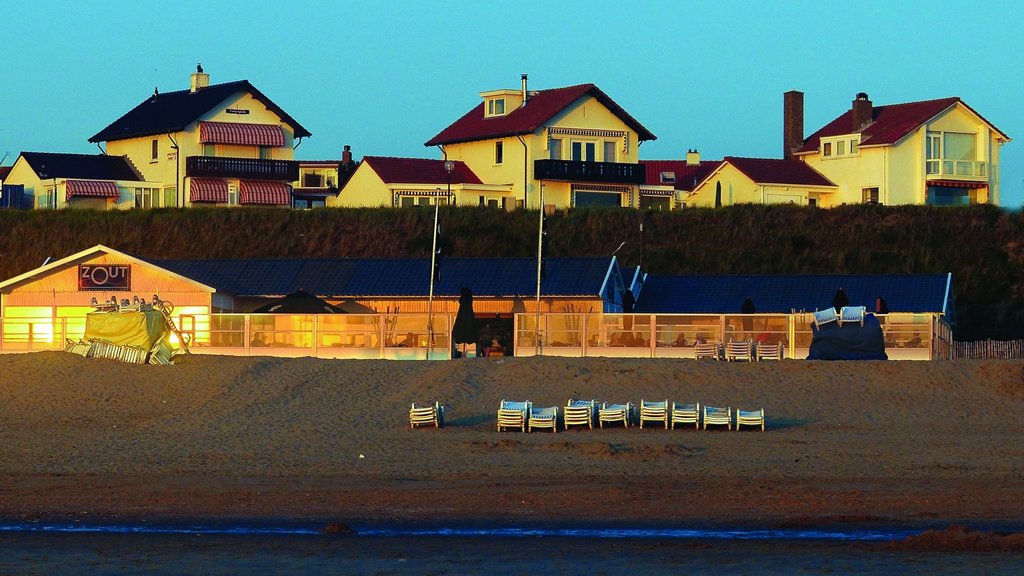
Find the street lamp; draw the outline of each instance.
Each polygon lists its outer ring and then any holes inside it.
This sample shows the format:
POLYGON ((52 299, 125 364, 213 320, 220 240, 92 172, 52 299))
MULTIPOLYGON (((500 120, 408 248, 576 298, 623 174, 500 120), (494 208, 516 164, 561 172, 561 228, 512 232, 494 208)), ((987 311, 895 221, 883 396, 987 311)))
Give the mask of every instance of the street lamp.
POLYGON ((445 160, 444 164, 444 168, 447 173, 447 197, 449 204, 452 204, 451 190, 451 186, 452 172, 454 168, 454 162, 450 160, 445 160))

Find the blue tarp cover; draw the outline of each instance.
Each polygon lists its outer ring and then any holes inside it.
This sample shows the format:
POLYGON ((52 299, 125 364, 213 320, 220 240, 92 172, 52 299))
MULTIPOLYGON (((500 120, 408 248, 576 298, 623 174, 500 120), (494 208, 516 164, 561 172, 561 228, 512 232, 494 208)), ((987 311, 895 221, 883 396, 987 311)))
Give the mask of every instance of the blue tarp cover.
POLYGON ((837 321, 815 328, 807 359, 812 360, 887 360, 883 333, 878 320, 873 314, 866 314, 863 324, 847 322, 841 326, 837 321))

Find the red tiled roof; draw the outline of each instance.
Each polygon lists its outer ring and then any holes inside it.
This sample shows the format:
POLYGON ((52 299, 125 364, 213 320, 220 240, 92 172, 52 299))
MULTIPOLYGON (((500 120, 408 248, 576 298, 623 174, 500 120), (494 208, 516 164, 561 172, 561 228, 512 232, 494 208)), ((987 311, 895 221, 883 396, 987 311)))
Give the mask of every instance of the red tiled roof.
POLYGON ((756 183, 762 183, 819 186, 836 186, 831 181, 808 165, 798 160, 772 159, 733 157, 726 156, 723 161, 732 165, 756 183))
MULTIPOLYGON (((362 160, 371 167, 385 183, 434 184, 448 184, 448 174, 445 169, 443 160, 366 156, 362 160)), ((451 184, 483 184, 478 176, 464 163, 460 161, 454 161, 454 168, 451 175, 451 184)))
POLYGON ((650 132, 596 86, 590 83, 569 87, 545 90, 532 93, 526 106, 517 107, 504 116, 485 118, 483 101, 427 142, 426 146, 449 144, 533 133, 541 127, 554 116, 582 97, 588 95, 593 96, 628 126, 637 132, 640 141, 655 140, 656 136, 650 132))
MULTIPOLYGON (((983 120, 994 130, 1004 137, 1009 138, 967 105, 958 97, 950 97, 940 99, 880 106, 874 106, 872 112, 872 122, 861 131, 861 146, 889 145, 894 144, 932 118, 949 108, 959 103, 983 120)), ((799 154, 818 152, 821 138, 852 133, 852 109, 847 109, 844 113, 806 139, 803 147, 795 153, 799 154)))
POLYGON ((640 162, 645 166, 646 177, 645 184, 652 185, 661 185, 661 172, 674 172, 675 178, 674 189, 684 191, 691 191, 709 174, 719 165, 722 161, 702 161, 694 165, 689 165, 683 160, 645 160, 640 162))

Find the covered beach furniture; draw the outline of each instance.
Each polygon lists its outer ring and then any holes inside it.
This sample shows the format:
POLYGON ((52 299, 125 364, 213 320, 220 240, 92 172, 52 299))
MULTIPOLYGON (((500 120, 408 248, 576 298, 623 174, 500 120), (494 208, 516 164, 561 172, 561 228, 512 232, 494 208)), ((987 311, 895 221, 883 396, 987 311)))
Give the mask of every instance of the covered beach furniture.
POLYGON ((864 323, 864 319, 866 311, 866 307, 862 306, 846 306, 841 309, 839 316, 839 324, 841 325, 845 323, 856 323, 863 327, 864 323))
POLYGON ((595 400, 579 400, 570 398, 563 410, 563 425, 566 430, 573 425, 585 425, 592 430, 594 418, 596 414, 596 408, 597 404, 595 400))
POLYGON ((412 403, 409 413, 410 428, 414 428, 421 425, 433 425, 437 428, 443 427, 443 406, 436 402, 430 406, 430 404, 417 406, 414 402, 412 403))
POLYGON ((730 340, 727 344, 725 350, 725 357, 727 361, 754 361, 752 341, 748 340, 734 341, 730 340))
POLYGON ((738 408, 736 412, 736 430, 739 431, 741 425, 745 425, 760 426, 763 432, 765 428, 765 422, 764 409, 750 411, 744 410, 738 408))
POLYGON ((696 430, 699 428, 700 411, 700 403, 689 403, 673 402, 671 412, 671 426, 673 430, 677 424, 693 424, 696 430))
POLYGON ((719 352, 719 347, 717 342, 704 342, 695 344, 695 358, 699 360, 701 359, 708 358, 718 360, 720 359, 719 352))
POLYGON ((529 416, 528 427, 531 432, 536 428, 550 428, 553 432, 557 433, 558 408, 554 406, 550 407, 531 407, 529 416))
POLYGON ((716 407, 705 405, 703 412, 703 427, 706 431, 708 425, 726 425, 731 431, 732 417, 731 407, 716 407))
POLYGON ((603 428, 604 423, 623 422, 624 426, 628 427, 630 423, 631 414, 633 410, 633 404, 627 401, 625 404, 603 403, 598 412, 599 425, 603 428))
POLYGON ((668 400, 658 401, 646 401, 641 398, 639 422, 642 430, 644 421, 663 422, 664 428, 669 429, 669 405, 668 400))
POLYGON ((765 360, 782 360, 784 353, 782 343, 757 343, 755 354, 758 361, 765 360))
POLYGON ((498 410, 497 420, 497 428, 499 432, 506 428, 520 428, 521 431, 526 432, 528 417, 532 405, 530 401, 509 401, 503 399, 498 410))

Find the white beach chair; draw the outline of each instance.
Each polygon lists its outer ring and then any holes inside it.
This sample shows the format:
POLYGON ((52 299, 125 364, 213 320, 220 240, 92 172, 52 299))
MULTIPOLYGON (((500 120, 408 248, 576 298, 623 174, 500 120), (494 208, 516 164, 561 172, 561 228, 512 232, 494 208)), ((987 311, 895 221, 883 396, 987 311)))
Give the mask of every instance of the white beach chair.
POLYGON ((715 342, 696 343, 694 347, 695 351, 695 358, 699 360, 701 359, 708 358, 718 360, 720 359, 718 343, 715 342))
POLYGON ((726 345, 725 356, 727 361, 754 361, 752 342, 750 340, 734 341, 730 340, 726 345))
POLYGON ((765 420, 764 409, 750 411, 742 410, 738 408, 736 414, 736 431, 739 431, 741 425, 747 425, 760 426, 763 432, 765 429, 765 420))
POLYGON ((669 405, 667 400, 659 401, 646 401, 641 399, 639 420, 640 428, 643 428, 644 421, 662 422, 667 430, 669 426, 669 405))
POLYGON ((700 409, 700 403, 687 403, 673 402, 671 413, 671 426, 674 430, 676 424, 693 424, 696 430, 699 428, 700 409))
POLYGON ((545 407, 535 408, 530 408, 530 413, 528 425, 529 431, 533 431, 534 428, 550 428, 553 432, 557 433, 558 407, 545 407))
POLYGON ((633 405, 630 401, 623 404, 603 403, 598 412, 599 427, 603 428, 604 423, 622 422, 626 427, 630 426, 630 421, 633 409, 633 405))
POLYGON ((526 433, 529 414, 532 405, 530 401, 508 401, 503 399, 498 410, 497 420, 497 427, 499 432, 506 428, 519 428, 526 433))
POLYGON ((781 360, 783 357, 783 347, 781 343, 760 343, 756 345, 755 355, 758 361, 765 360, 781 360))
POLYGON ((436 402, 432 405, 422 405, 418 406, 413 402, 409 412, 409 420, 411 429, 418 426, 431 424, 438 428, 443 426, 443 406, 436 402))
POLYGON ((732 416, 731 407, 714 407, 705 405, 703 413, 703 429, 706 430, 708 425, 726 425, 729 430, 731 430, 732 420, 732 416))
POLYGON ((570 398, 563 410, 563 425, 566 430, 573 425, 585 425, 592 430, 594 418, 596 413, 596 400, 578 400, 570 398))
POLYGON ((859 323, 860 326, 863 326, 866 307, 862 306, 846 306, 841 309, 839 317, 839 323, 841 327, 845 323, 859 323))
POLYGON ((838 322, 839 318, 834 307, 814 312, 812 315, 812 323, 814 327, 820 329, 821 326, 832 322, 838 322))

